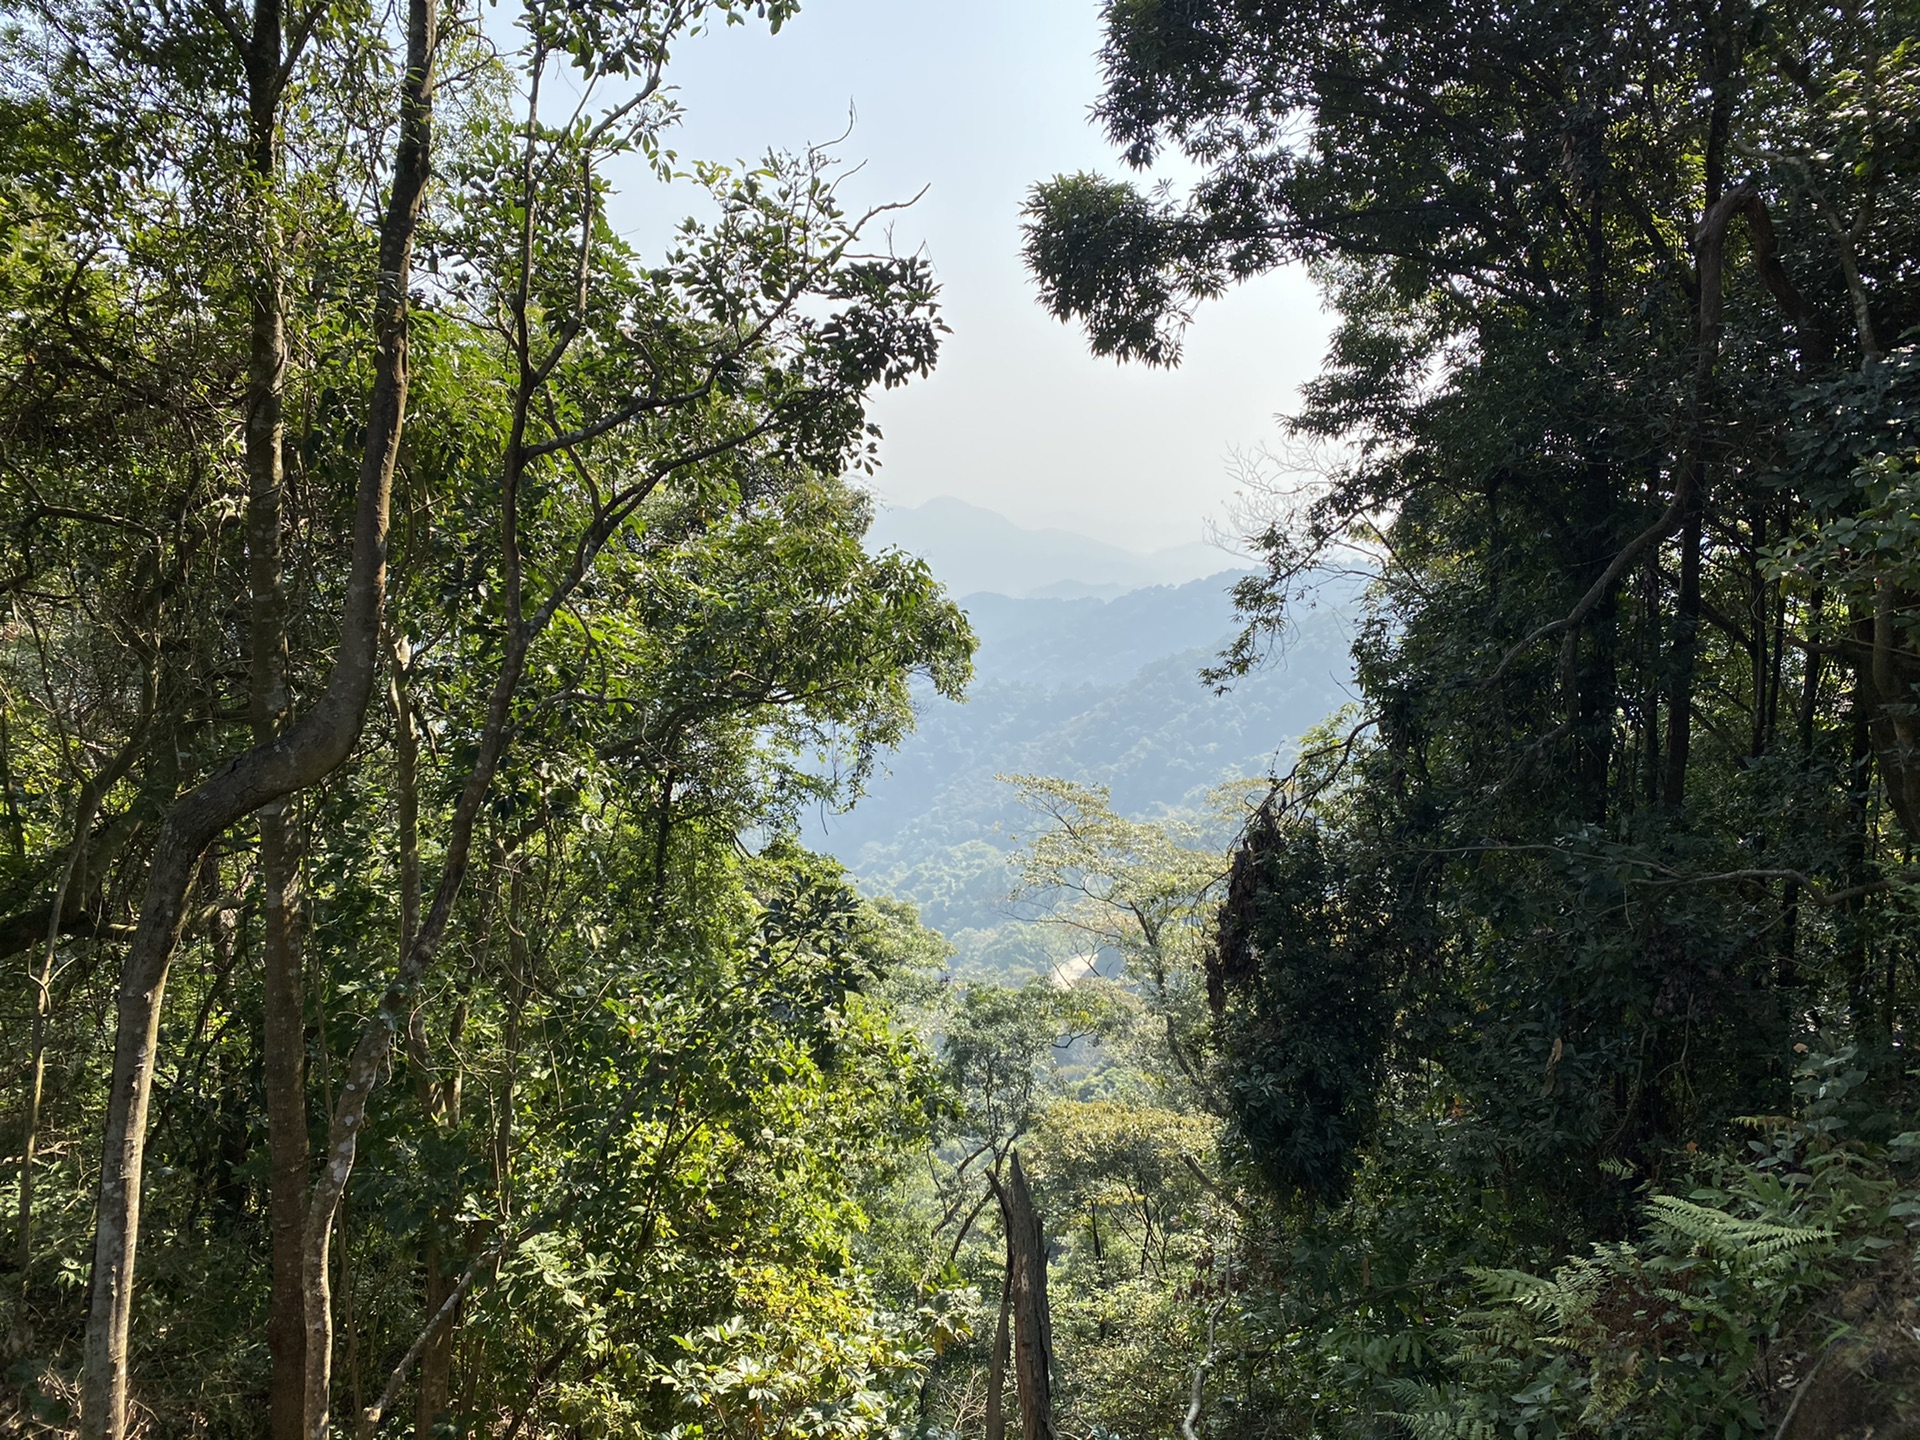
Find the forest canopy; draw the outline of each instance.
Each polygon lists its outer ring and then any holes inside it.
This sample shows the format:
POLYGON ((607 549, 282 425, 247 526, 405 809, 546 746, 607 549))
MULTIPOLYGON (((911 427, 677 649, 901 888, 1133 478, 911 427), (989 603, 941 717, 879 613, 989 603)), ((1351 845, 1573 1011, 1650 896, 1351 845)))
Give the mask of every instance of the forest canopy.
POLYGON ((666 69, 675 47, 714 25, 784 22, 791 7, 694 3, 470 9, 108 4, 8 7, 0 101, 0 344, 6 593, 4 933, 10 1094, 10 1356, 22 1366, 9 1425, 254 1433, 265 1395, 275 1436, 375 1430, 403 1398, 424 1435, 453 1413, 504 1429, 654 1425, 733 1402, 745 1357, 784 1355, 778 1389, 796 1413, 872 1411, 869 1391, 918 1333, 884 1316, 847 1256, 859 1177, 926 1129, 933 1099, 922 1050, 876 993, 914 947, 829 865, 775 841, 802 804, 844 801, 911 720, 910 679, 956 694, 969 671, 969 630, 919 561, 862 547, 870 502, 846 477, 872 462, 871 392, 928 372, 942 332, 925 260, 889 254, 838 195, 839 163, 817 151, 731 166, 673 160, 666 69), (657 254, 640 254, 608 219, 614 173, 698 190, 698 210, 657 254))
POLYGON ((1920 1104, 1909 1045, 1920 993, 1920 8, 1911 3, 1380 4, 1109 0, 1094 114, 1133 176, 1060 175, 1032 189, 1022 232, 1040 302, 1106 357, 1171 366, 1209 299, 1283 264, 1307 268, 1335 322, 1328 357, 1286 421, 1309 466, 1274 478, 1234 641, 1193 683, 1232 687, 1286 646, 1313 586, 1361 566, 1353 702, 1301 739, 1289 770, 1221 789, 1232 832, 1125 806, 1086 777, 1011 776, 1006 898, 1063 961, 1020 988, 952 974, 950 944, 798 839, 801 813, 855 804, 928 695, 963 694, 974 635, 925 563, 868 542, 875 394, 929 375, 945 334, 931 262, 887 243, 890 206, 854 208, 838 148, 724 164, 676 153, 674 57, 708 30, 805 23, 786 0, 535 0, 515 6, 3 0, 0 21, 0 1186, 6 1214, 0 1431, 54 1435, 878 1437, 1793 1437, 1916 1434, 1920 1104), (614 223, 622 188, 693 212, 656 245, 614 223))
MULTIPOLYGON (((1360 551, 1375 569, 1356 652, 1362 704, 1306 747, 1238 848, 1208 972, 1229 1147, 1291 1214, 1296 1277, 1283 1349, 1248 1370, 1278 1387, 1249 1433, 1608 1434, 1786 1433, 1803 1361, 1776 1275, 1765 1305, 1734 1320, 1676 1273, 1737 1260, 1739 1223, 1812 1224, 1832 1165, 1884 1165, 1911 1145, 1920 654, 1915 518, 1919 12, 1908 4, 1274 5, 1145 2, 1108 4, 1098 122, 1137 171, 1174 153, 1198 176, 1185 190, 1081 173, 1036 186, 1027 209, 1026 254, 1048 309, 1083 326, 1095 352, 1170 365, 1208 298, 1283 263, 1309 266, 1336 318, 1330 355, 1287 423, 1303 446, 1338 444, 1335 461, 1277 481, 1285 502, 1258 541, 1268 567, 1239 588, 1243 636, 1210 673, 1224 684, 1259 663, 1318 570, 1360 551), (1844 1090, 1850 1107, 1840 1151, 1773 1150, 1742 1128, 1844 1090), (1522 1277, 1573 1258, 1557 1281, 1522 1277)), ((1831 1396, 1800 1412, 1801 1435, 1911 1423, 1910 1372, 1842 1427, 1831 1396)), ((1912 1273, 1893 1266, 1874 1282, 1911 1297, 1912 1273)))

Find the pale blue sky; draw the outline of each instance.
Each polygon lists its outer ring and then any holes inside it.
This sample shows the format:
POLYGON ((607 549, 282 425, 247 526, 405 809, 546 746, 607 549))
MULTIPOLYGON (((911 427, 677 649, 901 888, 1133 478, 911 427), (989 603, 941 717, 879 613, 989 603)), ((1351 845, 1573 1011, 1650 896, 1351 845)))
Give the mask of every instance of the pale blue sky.
POLYGON ((1233 490, 1229 454, 1277 436, 1274 415, 1289 408, 1323 352, 1327 325, 1303 274, 1271 276, 1203 310, 1189 335, 1186 364, 1171 374, 1092 359, 1079 332, 1050 320, 1038 307, 1018 259, 1018 209, 1029 185, 1058 171, 1120 168, 1086 114, 1099 89, 1097 0, 806 0, 799 16, 776 38, 757 25, 704 36, 679 50, 671 74, 689 114, 675 145, 683 156, 727 160, 834 138, 857 116, 845 153, 866 163, 846 191, 858 204, 928 193, 893 225, 897 248, 926 247, 940 279, 951 336, 936 374, 882 400, 877 415, 886 435, 877 489, 884 502, 911 505, 944 493, 998 510, 1026 526, 1057 525, 1141 550, 1200 540, 1209 520, 1222 521, 1233 490))

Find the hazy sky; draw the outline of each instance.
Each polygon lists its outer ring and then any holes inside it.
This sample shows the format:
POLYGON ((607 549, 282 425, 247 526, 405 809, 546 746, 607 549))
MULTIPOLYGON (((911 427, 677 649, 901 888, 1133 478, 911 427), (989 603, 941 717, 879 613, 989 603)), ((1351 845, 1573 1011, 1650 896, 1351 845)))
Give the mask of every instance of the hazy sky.
POLYGON ((1326 324, 1303 274, 1272 276, 1201 311, 1181 370, 1161 373, 1091 358, 1079 332, 1049 319, 1036 304, 1018 257, 1018 208, 1030 184, 1062 170, 1120 168, 1086 114, 1099 86, 1097 0, 805 0, 800 15, 776 38, 759 25, 714 34, 681 47, 671 70, 689 117, 674 145, 684 157, 728 160, 834 138, 856 116, 844 153, 866 165, 844 192, 860 204, 928 193, 893 224, 897 248, 926 247, 943 287, 944 315, 952 330, 935 376, 882 399, 877 416, 886 434, 877 489, 885 502, 910 505, 946 493, 997 510, 1028 526, 1056 525, 1143 550, 1197 540, 1231 497, 1230 453, 1276 436, 1275 413, 1288 409, 1323 350, 1326 324))

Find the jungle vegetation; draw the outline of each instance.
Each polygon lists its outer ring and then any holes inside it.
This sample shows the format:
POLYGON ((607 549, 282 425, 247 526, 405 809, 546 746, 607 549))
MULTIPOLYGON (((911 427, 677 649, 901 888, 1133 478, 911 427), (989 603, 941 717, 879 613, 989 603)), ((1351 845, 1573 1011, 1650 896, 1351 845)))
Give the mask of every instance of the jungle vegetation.
POLYGON ((905 1437, 1824 1437, 1920 1434, 1920 1118, 1909 1040, 1920 1002, 1920 259, 1920 8, 1902 3, 1390 3, 1108 0, 1098 118, 1140 179, 1063 175, 1033 189, 1024 241, 1041 300, 1106 356, 1170 365, 1208 298, 1275 265, 1309 266, 1338 322, 1326 366, 1289 422, 1306 463, 1273 480, 1234 640, 1204 678, 1232 687, 1288 642, 1314 586, 1362 575, 1353 703, 1305 737, 1289 770, 1216 790, 1217 825, 1138 813, 1086 778, 1006 777, 1023 819, 1004 893, 1072 962, 1023 987, 953 975, 948 942, 798 838, 804 809, 853 804, 926 695, 965 690, 973 633, 924 563, 867 544, 872 394, 928 374, 944 334, 929 263, 886 248, 883 211, 850 210, 833 151, 721 165, 674 152, 673 55, 713 26, 805 23, 789 0, 529 0, 508 8, 347 0, 7 0, 0 17, 0 1190, 6 1206, 0 1432, 82 1436, 905 1437), (693 217, 653 250, 615 224, 616 183, 692 200, 693 217))

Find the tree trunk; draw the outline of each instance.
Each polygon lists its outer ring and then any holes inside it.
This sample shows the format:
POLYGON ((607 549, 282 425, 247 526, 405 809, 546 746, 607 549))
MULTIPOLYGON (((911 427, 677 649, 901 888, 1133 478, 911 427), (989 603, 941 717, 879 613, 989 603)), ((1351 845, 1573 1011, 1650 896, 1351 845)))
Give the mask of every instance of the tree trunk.
POLYGON ((1910 842, 1920 843, 1920 656, 1901 644, 1895 617, 1913 611, 1915 599, 1884 577, 1878 582, 1872 621, 1867 629, 1869 657, 1860 691, 1867 700, 1872 743, 1890 807, 1910 842))
MULTIPOLYGON (((317 782, 342 763, 358 740, 377 669, 392 479, 408 397, 408 302, 414 234, 430 168, 432 72, 437 0, 409 0, 408 56, 391 192, 382 227, 374 315, 376 355, 356 497, 351 558, 335 662, 321 697, 293 726, 230 761, 176 802, 157 839, 138 922, 122 970, 100 1177, 81 1400, 83 1440, 122 1440, 126 1426, 128 1344, 148 1112, 161 1007, 170 962, 185 916, 185 901, 203 851, 231 825, 274 800, 317 782)), ((311 1396, 315 1364, 306 1366, 311 1396)))
MULTIPOLYGON (((418 744, 404 642, 395 645, 390 695, 394 715, 396 812, 401 911, 399 953, 403 962, 419 929, 421 878, 419 843, 418 744)), ((429 1440, 449 1400, 451 1371, 451 1326, 438 1331, 421 1353, 415 1419, 417 1440, 429 1440)), ((408 1051, 425 1125, 458 1124, 433 1076, 424 1014, 416 1010, 409 1020, 408 1051)), ((444 1273, 442 1231, 447 1217, 437 1206, 425 1219, 423 1309, 427 1316, 435 1315, 451 1294, 453 1280, 444 1273)))
POLYGON ((1697 468, 1690 483, 1691 499, 1681 534, 1680 580, 1669 650, 1669 683, 1663 802, 1670 810, 1684 805, 1686 778, 1690 762, 1692 697, 1702 606, 1701 588, 1705 474, 1703 461, 1688 460, 1697 468))
POLYGON ((1014 1334, 1014 1362, 1024 1440, 1055 1440, 1050 1388, 1051 1356, 1050 1313, 1047 1290, 1047 1256, 1041 1220, 1034 1206, 1017 1150, 1010 1153, 1007 1184, 1000 1191, 1008 1241, 1014 1334))
MULTIPOLYGON (((1579 813, 1588 823, 1605 824, 1610 811, 1615 714, 1618 708, 1618 579, 1606 583, 1584 626, 1568 634, 1568 673, 1572 681, 1568 721, 1572 732, 1579 813)), ((1611 443, 1603 432, 1588 437, 1578 504, 1580 529, 1576 552, 1583 594, 1605 575, 1615 554, 1618 501, 1611 443)), ((1606 163, 1603 127, 1589 123, 1581 134, 1581 182, 1588 192, 1586 235, 1587 291, 1586 343, 1598 354, 1605 343, 1610 312, 1610 253, 1606 225, 1606 163)))
POLYGON ((509 967, 505 1023, 502 1044, 505 1060, 494 1128, 493 1169, 501 1221, 504 1225, 512 1215, 512 1143, 523 1010, 529 982, 529 958, 524 929, 525 867, 517 858, 512 863, 506 923, 509 967))
POLYGON ((10 849, 16 861, 25 860, 26 850, 23 821, 19 809, 11 760, 12 744, 10 729, 4 709, 0 709, 0 794, 4 794, 4 809, 10 849))
POLYGON ((1684 802, 1691 741, 1691 709, 1702 607, 1701 576, 1704 523, 1708 501, 1708 457, 1715 400, 1713 392, 1723 326, 1725 244, 1733 217, 1746 212, 1755 194, 1745 183, 1722 195, 1718 180, 1709 175, 1706 210, 1696 240, 1698 294, 1695 335, 1695 363, 1687 445, 1679 460, 1680 474, 1676 489, 1686 495, 1681 537, 1680 578, 1669 656, 1669 686, 1663 804, 1677 810, 1684 802))
MULTIPOLYGON (((438 1328, 421 1351, 415 1424, 417 1440, 431 1440, 435 1425, 447 1408, 450 1396, 453 1323, 438 1328)), ((437 1235, 427 1246, 424 1314, 429 1317, 436 1315, 452 1296, 457 1277, 445 1274, 441 1247, 437 1235)))
MULTIPOLYGON (((1847 799, 1846 886, 1857 893, 1867 882, 1870 832, 1870 806, 1875 757, 1871 739, 1869 677, 1864 672, 1855 676, 1849 712, 1851 718, 1846 791, 1847 799)), ((1855 893, 1842 907, 1846 922, 1843 940, 1849 1011, 1856 1033, 1864 1038, 1873 1034, 1872 972, 1866 895, 1855 893)), ((1870 624, 1856 617, 1856 627, 1870 624)))
POLYGON ((419 841, 418 764, 419 745, 407 667, 411 659, 402 640, 394 646, 390 695, 394 714, 396 813, 401 910, 399 952, 404 957, 418 931, 421 894, 421 878, 419 841))
POLYGON ((302 1278, 305 1202, 311 1164, 305 1089, 305 1023, 302 946, 298 926, 297 860, 292 851, 283 802, 274 802, 262 816, 260 855, 265 904, 263 945, 264 981, 264 1082, 270 1157, 271 1300, 267 1333, 271 1361, 270 1432, 274 1440, 298 1440, 302 1433, 305 1362, 304 1289, 302 1278))
POLYGON ((985 1408, 985 1440, 1005 1440, 1005 1414, 1004 1405, 1005 1377, 1010 1348, 1010 1322, 1012 1291, 1013 1259, 1010 1246, 1003 1272, 1003 1282, 997 1322, 990 1357, 985 1408))
POLYGON ((59 938, 70 894, 84 870, 92 825, 106 794, 129 771, 145 738, 157 705, 158 679, 157 658, 150 653, 146 658, 140 708, 126 742, 102 770, 87 779, 77 799, 68 853, 53 895, 39 968, 32 978, 34 987, 17 1204, 17 1264, 19 1275, 18 1307, 12 1339, 18 1352, 25 1353, 31 1343, 31 1323, 28 1309, 33 1242, 34 1173, 45 1084, 47 1028, 52 1010, 51 992, 59 938))
MULTIPOLYGON (((1811 770, 1814 757, 1815 723, 1817 718, 1824 657, 1818 649, 1810 648, 1806 654, 1797 719, 1796 737, 1800 754, 1799 771, 1803 779, 1811 770)), ((1799 986, 1798 951, 1801 918, 1800 887, 1798 880, 1789 879, 1784 887, 1782 952, 1777 983, 1781 988, 1795 988, 1799 986)), ((1808 604, 1807 631, 1816 640, 1822 631, 1821 619, 1825 606, 1824 590, 1816 586, 1808 604)))
MULTIPOLYGON (((246 530, 251 595, 249 638, 249 714, 254 745, 269 744, 283 727, 289 706, 283 550, 284 395, 288 357, 283 242, 278 216, 278 143, 282 18, 279 0, 255 0, 248 71, 251 155, 260 212, 256 246, 257 275, 252 283, 250 352, 245 424, 248 499, 246 530)), ((305 1022, 301 948, 298 930, 298 863, 284 799, 270 802, 260 813, 260 863, 263 892, 263 1075, 270 1155, 271 1296, 267 1338, 271 1361, 269 1430, 274 1440, 297 1440, 301 1432, 300 1397, 305 1388, 300 1259, 304 1199, 310 1162, 305 1095, 305 1022)))

